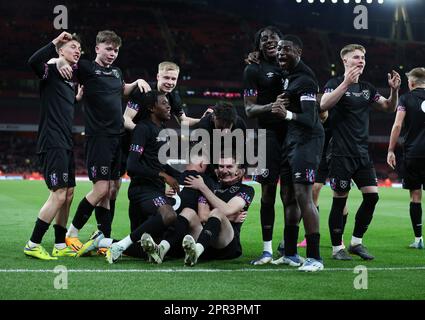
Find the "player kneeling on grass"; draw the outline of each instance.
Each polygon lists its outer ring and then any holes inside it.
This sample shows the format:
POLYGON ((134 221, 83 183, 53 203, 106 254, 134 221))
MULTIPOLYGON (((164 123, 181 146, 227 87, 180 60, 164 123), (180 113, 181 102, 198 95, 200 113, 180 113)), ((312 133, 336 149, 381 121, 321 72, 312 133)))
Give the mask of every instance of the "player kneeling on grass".
MULTIPOLYGON (((219 162, 217 172, 220 184, 219 188, 214 193, 205 183, 201 176, 188 176, 185 180, 186 186, 199 191, 204 195, 200 202, 198 214, 190 208, 185 208, 179 216, 179 223, 175 224, 175 233, 185 235, 183 239, 183 248, 185 252, 185 264, 191 266, 195 265, 199 257, 206 260, 221 260, 238 258, 242 253, 242 247, 240 241, 240 233, 242 224, 246 217, 246 213, 254 197, 254 189, 241 183, 245 172, 233 156, 222 156, 219 162), (210 206, 215 209, 210 211, 210 206)), ((142 245, 148 247, 148 242, 152 241, 149 235, 142 235, 142 245)), ((149 246, 158 246, 152 242, 149 246)), ((162 251, 162 258, 167 252, 162 251)))
POLYGON ((101 232, 95 233, 87 243, 79 250, 78 255, 102 246, 110 246, 106 254, 107 261, 112 264, 123 254, 134 256, 134 249, 141 248, 135 244, 140 240, 143 233, 147 232, 157 236, 162 235, 166 228, 176 220, 176 213, 168 202, 165 193, 165 182, 177 192, 179 191, 179 183, 164 170, 171 169, 161 163, 158 156, 159 150, 168 141, 161 133, 164 122, 170 119, 170 106, 165 95, 156 91, 151 91, 145 94, 144 104, 147 108, 141 108, 142 115, 133 132, 133 136, 128 159, 128 173, 131 178, 131 182, 128 190, 129 204, 129 213, 132 233, 120 241, 112 244, 112 239, 105 239, 101 232))
POLYGON ((50 192, 49 197, 41 209, 30 239, 23 250, 26 255, 45 260, 55 260, 61 256, 75 256, 75 252, 65 244, 66 225, 73 196, 73 192, 75 185, 75 171, 74 158, 72 150, 73 145, 72 138, 72 125, 74 114, 75 102, 81 98, 82 90, 76 95, 76 83, 63 79, 55 65, 47 62, 58 54, 68 66, 75 65, 79 60, 81 52, 80 40, 65 31, 49 44, 39 50, 31 56, 28 62, 41 81, 40 85, 41 109, 41 118, 38 130, 37 150, 43 170, 45 181, 50 192), (56 217, 55 232, 55 245, 51 256, 40 244, 51 223, 56 217))

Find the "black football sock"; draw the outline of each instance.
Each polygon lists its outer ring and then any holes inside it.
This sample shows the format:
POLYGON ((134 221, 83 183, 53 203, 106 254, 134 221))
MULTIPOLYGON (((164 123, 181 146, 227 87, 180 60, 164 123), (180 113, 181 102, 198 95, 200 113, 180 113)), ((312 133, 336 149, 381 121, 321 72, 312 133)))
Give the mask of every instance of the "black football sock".
POLYGON ((285 225, 284 230, 285 255, 288 256, 293 256, 297 254, 297 244, 299 232, 299 226, 295 225, 285 225))
POLYGON ((153 237, 160 235, 164 230, 166 227, 160 214, 156 214, 156 215, 150 217, 141 225, 133 231, 130 235, 131 240, 134 242, 140 241, 141 237, 144 233, 148 233, 153 237))
POLYGON ((110 238, 111 234, 111 219, 110 210, 100 206, 95 207, 95 215, 98 229, 103 233, 106 238, 110 238))
POLYGON ((89 201, 84 197, 80 202, 77 209, 76 213, 73 219, 72 223, 75 228, 79 230, 83 228, 83 227, 87 222, 90 218, 95 207, 95 206, 91 205, 89 201))
POLYGON ((364 193, 363 196, 363 200, 356 214, 354 231, 352 236, 359 238, 363 238, 363 236, 367 230, 369 225, 372 220, 376 204, 379 199, 378 193, 364 193))
POLYGON ((334 197, 333 200, 328 222, 331 240, 332 246, 340 246, 342 241, 343 227, 343 212, 347 199, 348 198, 340 198, 334 197))
POLYGON ((411 202, 410 205, 410 214, 412 226, 414 231, 415 237, 421 237, 422 235, 422 210, 421 203, 415 203, 411 202))
POLYGON ((50 225, 50 224, 45 222, 38 218, 35 223, 35 224, 32 235, 31 236, 30 241, 37 244, 40 244, 42 241, 43 236, 44 236, 48 229, 50 225))
POLYGON ((313 258, 317 260, 322 260, 320 256, 320 247, 319 249, 320 241, 320 234, 318 233, 311 233, 313 234, 306 235, 306 239, 307 245, 306 254, 307 258, 313 258))
POLYGON ((221 220, 215 217, 210 217, 204 226, 203 230, 199 236, 197 243, 201 244, 204 248, 204 249, 208 248, 212 241, 216 239, 217 239, 218 236, 221 228, 221 220))
POLYGON ((56 224, 53 226, 55 233, 55 244, 60 244, 65 243, 65 240, 67 229, 61 226, 61 225, 56 224))

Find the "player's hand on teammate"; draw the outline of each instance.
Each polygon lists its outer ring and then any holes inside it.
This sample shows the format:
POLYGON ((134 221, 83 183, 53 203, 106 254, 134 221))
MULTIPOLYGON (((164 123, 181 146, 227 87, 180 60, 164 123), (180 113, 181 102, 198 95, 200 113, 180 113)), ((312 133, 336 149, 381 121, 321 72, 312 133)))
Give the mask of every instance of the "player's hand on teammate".
POLYGON ((246 219, 248 212, 246 211, 242 211, 240 212, 236 215, 236 216, 234 220, 235 223, 243 223, 246 219))
POLYGON ((203 118, 209 114, 214 112, 213 108, 212 107, 208 107, 208 108, 204 113, 201 118, 203 118))
POLYGON ((59 44, 60 43, 65 43, 71 40, 72 39, 72 35, 70 33, 63 31, 59 36, 55 38, 52 42, 55 46, 59 44))
POLYGON ((401 78, 399 74, 395 71, 393 69, 391 74, 389 73, 387 74, 388 78, 388 83, 391 89, 395 90, 399 90, 401 83, 401 78))
POLYGON ((84 86, 80 84, 78 86, 77 96, 76 94, 76 99, 77 101, 81 101, 81 100, 83 96, 84 90, 84 86))
POLYGON ((63 78, 69 80, 71 80, 73 76, 73 70, 71 66, 67 63, 63 61, 65 60, 61 58, 59 58, 56 63, 56 64, 58 71, 63 78))
POLYGON ((325 112, 320 112, 319 114, 320 120, 322 124, 327 120, 328 116, 328 111, 323 111, 325 112))
POLYGON ((139 88, 141 92, 146 92, 144 93, 151 91, 151 87, 150 86, 146 81, 142 79, 138 79, 137 82, 138 88, 139 88))
POLYGON ((176 191, 174 189, 170 188, 167 187, 165 193, 166 196, 168 197, 172 197, 176 195, 176 191))
POLYGON ((164 179, 165 183, 168 185, 177 193, 180 191, 180 187, 178 182, 176 179, 169 175, 164 172, 160 172, 159 175, 160 176, 164 179))
POLYGON ((395 153, 392 151, 388 151, 387 158, 387 162, 389 166, 393 169, 395 169, 396 165, 396 160, 395 153))
POLYGON ((246 64, 259 64, 260 62, 259 58, 260 54, 260 52, 256 51, 249 53, 247 58, 244 60, 246 64))
POLYGON ((278 117, 285 118, 287 113, 287 109, 286 109, 289 105, 289 99, 286 95, 285 93, 278 95, 276 101, 272 103, 272 111, 270 111, 278 116, 278 117))
POLYGON ((343 83, 344 83, 348 86, 352 84, 357 82, 359 77, 360 76, 362 71, 362 67, 358 66, 354 66, 350 68, 345 76, 343 83))
POLYGON ((196 177, 194 176, 187 176, 184 181, 185 185, 193 189, 200 190, 205 186, 205 184, 203 179, 201 176, 197 175, 196 177))

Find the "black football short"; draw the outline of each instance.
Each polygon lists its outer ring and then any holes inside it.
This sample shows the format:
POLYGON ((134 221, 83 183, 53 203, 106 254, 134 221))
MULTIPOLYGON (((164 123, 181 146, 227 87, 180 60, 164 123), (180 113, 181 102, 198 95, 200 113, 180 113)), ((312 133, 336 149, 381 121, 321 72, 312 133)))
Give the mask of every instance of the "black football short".
POLYGON ((351 179, 354 181, 359 189, 368 186, 377 186, 377 178, 375 169, 373 163, 368 157, 360 158, 355 158, 340 156, 332 156, 330 160, 329 173, 329 177, 332 190, 339 192, 348 192, 351 188, 351 179))
POLYGON ((281 185, 290 185, 295 183, 300 184, 314 184, 317 170, 321 159, 324 137, 316 137, 304 142, 288 142, 284 152, 282 167, 281 185))
POLYGON ((62 188, 68 188, 75 187, 75 167, 74 156, 73 151, 59 148, 53 148, 55 149, 50 149, 45 152, 39 154, 39 161, 42 168, 43 175, 48 189, 52 190, 56 190, 62 188))
POLYGON ((265 140, 265 155, 261 151, 261 141, 259 136, 258 156, 260 163, 265 163, 265 168, 257 169, 257 173, 252 179, 262 184, 276 184, 278 181, 281 173, 282 151, 284 141, 285 137, 285 132, 281 132, 272 130, 267 130, 265 140), (265 159, 262 157, 265 156, 265 159))
POLYGON ((89 179, 94 182, 104 180, 118 180, 120 177, 121 155, 121 136, 89 136, 86 141, 86 148, 87 167, 89 179))
POLYGON ((403 176, 402 183, 404 189, 413 190, 417 190, 421 189, 425 190, 425 158, 413 158, 409 159, 405 159, 402 166, 403 168, 403 176))
POLYGON ((235 229, 235 234, 232 240, 225 248, 219 249, 214 248, 210 246, 204 252, 200 257, 201 260, 229 260, 237 258, 242 255, 242 248, 239 235, 235 229))

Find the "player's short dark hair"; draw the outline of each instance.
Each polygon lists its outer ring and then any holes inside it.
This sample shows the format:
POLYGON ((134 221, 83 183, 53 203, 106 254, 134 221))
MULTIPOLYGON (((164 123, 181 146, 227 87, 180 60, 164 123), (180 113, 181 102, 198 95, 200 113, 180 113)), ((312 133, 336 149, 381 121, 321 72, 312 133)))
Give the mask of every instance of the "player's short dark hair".
POLYGON ((154 90, 138 95, 138 99, 135 102, 139 104, 139 109, 133 120, 134 123, 138 123, 139 121, 143 119, 147 119, 151 113, 152 108, 154 107, 158 100, 158 97, 163 96, 165 96, 165 93, 160 92, 156 90, 154 90))
POLYGON ((214 109, 214 114, 216 118, 217 119, 223 121, 227 124, 229 125, 235 122, 236 116, 237 115, 234 107, 232 103, 224 101, 220 101, 215 104, 214 109))
POLYGON ((121 47, 122 43, 121 37, 118 36, 114 31, 108 30, 102 30, 104 31, 99 31, 96 37, 96 45, 100 44, 101 43, 111 43, 117 47, 121 47))
POLYGON ((292 42, 294 46, 302 50, 303 48, 303 43, 301 39, 298 36, 290 34, 288 35, 286 35, 281 38, 281 40, 288 41, 292 42))
POLYGON ((254 37, 254 50, 256 51, 260 51, 260 45, 261 33, 267 30, 268 30, 278 35, 281 40, 283 36, 283 35, 281 31, 276 27, 271 25, 269 25, 257 31, 254 37))
MULTIPOLYGON (((75 33, 74 32, 71 36, 71 39, 68 41, 75 41, 79 43, 81 46, 82 40, 81 42, 81 37, 75 33)), ((56 44, 56 50, 58 50, 66 44, 68 42, 60 42, 56 44)))

